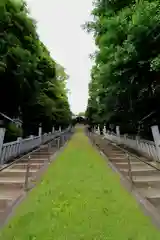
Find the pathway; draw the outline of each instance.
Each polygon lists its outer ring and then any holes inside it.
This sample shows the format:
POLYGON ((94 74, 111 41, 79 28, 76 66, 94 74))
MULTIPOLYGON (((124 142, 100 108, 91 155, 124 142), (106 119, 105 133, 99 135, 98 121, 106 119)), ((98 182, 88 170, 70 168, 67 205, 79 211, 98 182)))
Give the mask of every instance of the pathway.
POLYGON ((149 218, 145 217, 139 208, 137 203, 128 192, 126 192, 120 184, 119 177, 107 166, 106 162, 98 152, 93 148, 88 139, 80 129, 79 129, 63 152, 59 156, 50 166, 41 183, 32 191, 24 202, 17 209, 15 215, 10 221, 8 225, 1 231, 0 239, 7 240, 87 240, 116 240, 120 239, 125 240, 160 240, 160 233, 151 223, 149 218))

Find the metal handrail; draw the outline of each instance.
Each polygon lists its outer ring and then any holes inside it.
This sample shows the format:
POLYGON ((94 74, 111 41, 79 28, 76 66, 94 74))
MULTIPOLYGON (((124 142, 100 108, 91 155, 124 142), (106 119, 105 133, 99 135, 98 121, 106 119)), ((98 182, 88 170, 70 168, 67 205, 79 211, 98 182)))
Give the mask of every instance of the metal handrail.
MULTIPOLYGON (((46 143, 41 145, 35 149, 32 150, 27 153, 23 154, 24 155, 17 157, 19 158, 14 158, 16 159, 11 162, 12 163, 7 164, 4 166, 0 168, 0 172, 1 172, 14 164, 22 160, 28 156, 29 156, 33 153, 39 151, 43 145, 46 145, 46 143)), ((59 134, 56 134, 54 138, 53 139, 48 142, 50 142, 57 139, 58 138, 59 138, 59 134)), ((61 133, 60 135, 62 135, 67 132, 67 130, 62 132, 61 133)))
POLYGON ((115 146, 125 153, 126 154, 127 154, 133 157, 146 164, 150 166, 159 171, 160 171, 160 169, 155 166, 154 166, 148 162, 145 161, 140 158, 127 150, 122 148, 115 143, 111 141, 107 139, 110 143, 111 142, 111 144, 115 146))
POLYGON ((133 185, 133 180, 132 171, 131 162, 130 158, 128 154, 125 155, 127 155, 128 165, 128 175, 133 185))
MULTIPOLYGON (((143 160, 137 156, 131 153, 127 150, 122 148, 115 143, 110 140, 107 139, 107 141, 108 141, 117 148, 121 150, 123 152, 124 152, 128 161, 127 160, 128 164, 128 175, 130 179, 132 184, 135 182, 133 180, 132 169, 130 156, 135 158, 139 160, 139 161, 144 163, 148 165, 154 169, 155 169, 160 172, 160 169, 155 166, 154 166, 151 164, 143 160)), ((90 133, 89 136, 93 135, 91 134, 98 135, 95 133, 90 133)), ((95 142, 92 138, 93 144, 95 144, 95 142)))
POLYGON ((28 158, 26 172, 25 177, 24 190, 27 191, 28 191, 29 178, 30 168, 30 160, 31 158, 29 154, 28 158))

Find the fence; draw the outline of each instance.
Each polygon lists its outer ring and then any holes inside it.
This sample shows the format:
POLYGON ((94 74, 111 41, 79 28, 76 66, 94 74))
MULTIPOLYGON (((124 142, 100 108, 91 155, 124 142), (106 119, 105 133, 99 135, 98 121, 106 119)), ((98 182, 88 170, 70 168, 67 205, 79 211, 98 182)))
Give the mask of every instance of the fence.
POLYGON ((0 164, 2 164, 6 163, 10 160, 11 160, 23 154, 33 150, 33 149, 37 148, 42 144, 44 144, 65 133, 66 132, 70 131, 70 127, 65 130, 66 131, 61 132, 57 132, 45 134, 41 136, 31 136, 30 138, 24 139, 20 139, 16 141, 3 144, 0 159, 0 164))
MULTIPOLYGON (((159 159, 155 143, 151 141, 149 141, 142 139, 138 138, 138 136, 135 140, 133 137, 129 137, 128 135, 121 135, 119 136, 113 133, 103 131, 104 137, 109 140, 118 144, 121 144, 133 149, 138 152, 145 156, 146 157, 153 160, 160 161, 160 159, 159 159)), ((95 132, 99 134, 99 131, 97 131, 95 132)))

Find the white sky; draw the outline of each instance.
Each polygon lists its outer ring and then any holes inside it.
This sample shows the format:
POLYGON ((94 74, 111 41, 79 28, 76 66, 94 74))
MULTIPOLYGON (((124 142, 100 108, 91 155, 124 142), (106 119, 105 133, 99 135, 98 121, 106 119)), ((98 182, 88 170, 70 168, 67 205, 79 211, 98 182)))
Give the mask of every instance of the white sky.
POLYGON ((95 48, 94 43, 92 36, 87 34, 80 26, 90 19, 90 13, 92 9, 92 0, 78 0, 80 1, 72 0, 25 0, 28 4, 32 16, 37 22, 38 32, 41 40, 48 48, 51 53, 51 56, 61 65, 66 68, 66 72, 69 74, 70 78, 67 85, 70 91, 69 100, 72 112, 77 113, 85 111, 87 105, 88 93, 88 83, 90 79, 91 60, 89 58, 89 54, 94 52, 95 48))

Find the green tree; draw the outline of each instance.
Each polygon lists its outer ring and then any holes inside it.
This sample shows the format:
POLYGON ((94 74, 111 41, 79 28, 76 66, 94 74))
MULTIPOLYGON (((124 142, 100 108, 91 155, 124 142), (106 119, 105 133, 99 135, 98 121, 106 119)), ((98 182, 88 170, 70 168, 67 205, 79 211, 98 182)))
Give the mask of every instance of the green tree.
POLYGON ((27 7, 24 1, 3 0, 0 4, 0 19, 1 23, 0 30, 0 43, 1 47, 0 52, 0 75, 1 79, 0 88, 0 111, 12 117, 20 117, 23 121, 23 132, 24 136, 31 134, 37 134, 39 124, 42 124, 44 131, 51 131, 53 124, 57 125, 62 124, 66 126, 70 123, 71 115, 67 95, 66 82, 68 77, 63 68, 52 59, 49 52, 45 46, 40 40, 37 34, 35 21, 29 16, 27 7))
POLYGON ((152 1, 97 1, 94 1, 94 8, 92 13, 93 17, 93 21, 85 24, 86 31, 94 33, 95 41, 98 49, 94 55, 95 63, 92 69, 91 76, 91 82, 89 86, 89 96, 87 114, 89 121, 94 124, 98 123, 120 125, 121 131, 136 134, 139 130, 143 136, 148 136, 151 124, 160 123, 160 111, 158 106, 159 98, 159 85, 158 81, 160 64, 160 16, 160 8, 159 1, 152 0, 152 1))

